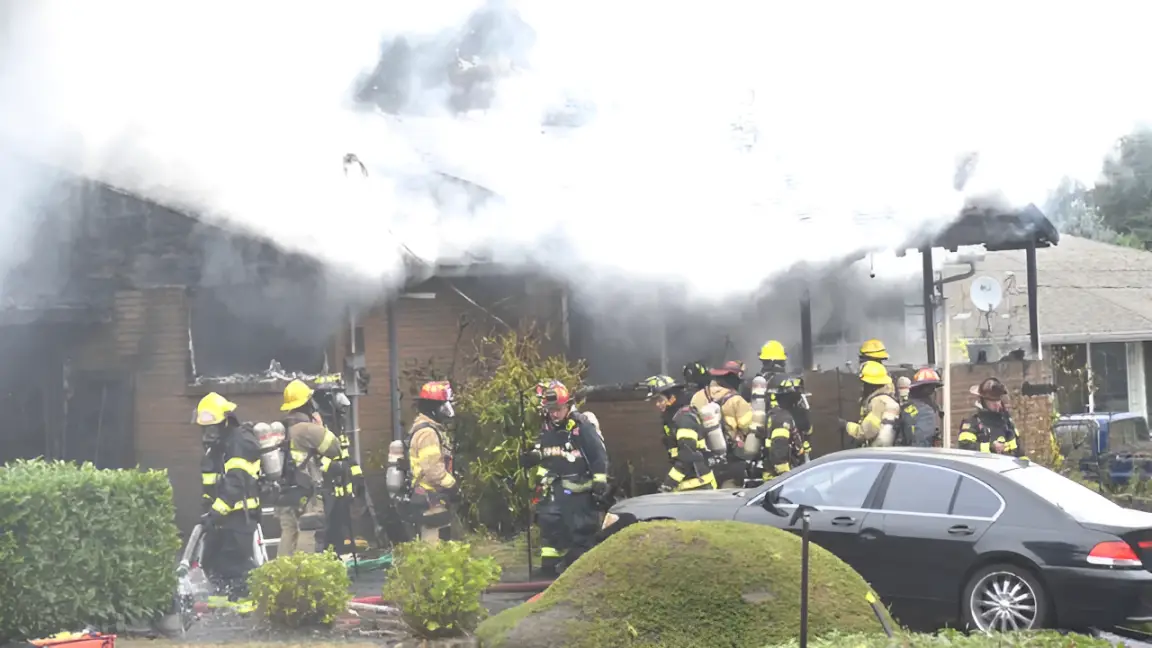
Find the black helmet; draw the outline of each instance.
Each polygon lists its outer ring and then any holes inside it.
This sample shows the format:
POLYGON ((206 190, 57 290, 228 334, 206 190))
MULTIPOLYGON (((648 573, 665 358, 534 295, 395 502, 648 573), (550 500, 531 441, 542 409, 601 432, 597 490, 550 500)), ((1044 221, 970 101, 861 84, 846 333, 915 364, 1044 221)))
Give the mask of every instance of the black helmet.
POLYGON ((804 393, 804 389, 803 378, 799 376, 786 374, 777 374, 771 378, 768 387, 770 393, 781 395, 788 394, 800 394, 804 393))
POLYGON ((650 399, 654 397, 658 394, 668 395, 672 392, 683 389, 685 385, 684 383, 675 381, 671 376, 661 375, 654 375, 644 380, 642 384, 647 388, 649 393, 647 398, 650 399))
POLYGON ((692 384, 699 384, 710 380, 708 368, 704 363, 697 361, 686 364, 683 368, 683 375, 687 383, 692 384))

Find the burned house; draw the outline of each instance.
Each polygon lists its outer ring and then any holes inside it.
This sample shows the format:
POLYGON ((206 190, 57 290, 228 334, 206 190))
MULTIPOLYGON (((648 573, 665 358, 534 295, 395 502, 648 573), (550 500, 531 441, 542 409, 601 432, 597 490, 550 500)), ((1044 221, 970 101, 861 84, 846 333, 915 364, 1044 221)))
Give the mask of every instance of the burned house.
MULTIPOLYGON (((434 365, 442 371, 504 323, 513 326, 527 317, 544 323, 559 316, 560 292, 553 284, 481 269, 441 268, 386 306, 356 301, 341 289, 350 279, 334 276, 313 258, 284 252, 257 236, 224 229, 95 182, 63 176, 56 180, 49 199, 29 213, 37 216, 25 243, 30 251, 6 272, 0 314, 0 396, 6 421, 0 432, 0 462, 35 457, 93 462, 103 468, 147 467, 167 470, 174 486, 180 526, 190 525, 199 514, 199 432, 191 423, 196 402, 212 390, 237 402, 242 419, 260 421, 278 418, 282 390, 292 375, 342 371, 353 338, 372 382, 358 406, 364 454, 385 447, 392 437, 392 401, 389 390, 389 310, 402 369, 434 365)), ((400 381, 415 380, 416 372, 404 371, 400 381)))

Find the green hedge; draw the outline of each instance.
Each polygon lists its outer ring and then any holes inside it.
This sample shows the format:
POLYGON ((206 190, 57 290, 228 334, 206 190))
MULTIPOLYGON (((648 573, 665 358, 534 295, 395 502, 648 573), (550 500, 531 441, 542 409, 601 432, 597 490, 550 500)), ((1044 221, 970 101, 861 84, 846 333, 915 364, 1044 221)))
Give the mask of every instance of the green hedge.
POLYGON ((104 629, 132 620, 148 619, 167 610, 173 601, 176 584, 175 561, 181 542, 174 522, 175 512, 171 486, 165 471, 98 470, 91 465, 36 461, 19 461, 0 468, 0 644, 12 639, 41 637, 63 631, 78 630, 88 623, 104 629))
MULTIPOLYGON (((905 634, 891 639, 881 634, 834 634, 821 637, 809 642, 809 648, 1109 648, 1113 645, 1105 639, 1076 634, 1064 634, 1054 631, 1003 633, 988 635, 976 633, 968 635, 955 631, 946 631, 939 634, 905 634)), ((788 643, 771 645, 765 648, 798 648, 798 641, 794 640, 788 643)))

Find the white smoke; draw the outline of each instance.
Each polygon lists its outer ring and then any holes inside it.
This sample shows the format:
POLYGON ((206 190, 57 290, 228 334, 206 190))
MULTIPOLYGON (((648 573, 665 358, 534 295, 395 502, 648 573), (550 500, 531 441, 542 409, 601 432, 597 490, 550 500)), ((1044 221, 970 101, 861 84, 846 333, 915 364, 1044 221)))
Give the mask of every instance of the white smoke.
POLYGON ((1013 205, 1039 200, 1065 174, 1091 181, 1112 141, 1152 110, 1152 88, 1142 82, 1141 5, 1087 1, 1038 13, 1034 6, 971 1, 959 12, 908 2, 862 5, 732 1, 716 3, 500 3, 503 21, 488 27, 485 65, 494 78, 490 106, 461 115, 449 109, 455 90, 429 70, 460 45, 460 29, 480 2, 390 3, 350 0, 322 5, 258 1, 234 2, 4 0, 7 22, 0 80, 0 140, 40 159, 261 234, 367 276, 396 279, 400 272, 399 241, 427 261, 490 252, 498 259, 539 263, 576 280, 655 280, 686 284, 694 295, 720 298, 743 295, 798 261, 829 261, 863 248, 895 246, 916 226, 953 217, 968 197, 996 193, 1013 205), (353 89, 379 60, 381 44, 404 34, 412 44, 399 118, 353 102, 353 89), (495 190, 502 200, 481 210, 439 205, 422 193, 440 171, 495 190), (583 106, 580 127, 541 127, 542 118, 565 104, 583 106), (980 160, 963 194, 952 188, 957 157, 975 150, 980 160), (340 160, 353 151, 371 170, 367 181, 347 180, 340 160), (516 7, 531 33, 508 18, 516 7))

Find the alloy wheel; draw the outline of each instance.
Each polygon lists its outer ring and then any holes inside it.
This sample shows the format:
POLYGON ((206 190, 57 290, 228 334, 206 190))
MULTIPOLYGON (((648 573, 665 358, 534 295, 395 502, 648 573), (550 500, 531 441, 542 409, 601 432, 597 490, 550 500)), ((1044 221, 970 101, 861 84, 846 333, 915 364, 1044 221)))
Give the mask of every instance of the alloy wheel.
POLYGON ((1037 597, 1033 587, 1019 575, 1008 571, 997 571, 985 575, 972 590, 969 602, 971 617, 982 632, 1027 630, 1034 628, 1038 616, 1037 597))

